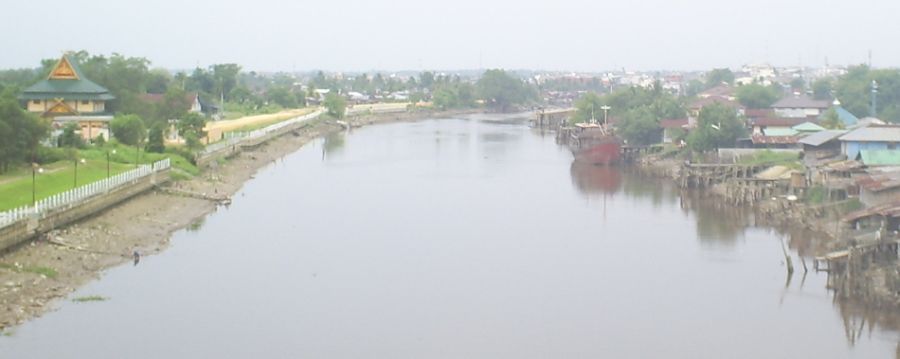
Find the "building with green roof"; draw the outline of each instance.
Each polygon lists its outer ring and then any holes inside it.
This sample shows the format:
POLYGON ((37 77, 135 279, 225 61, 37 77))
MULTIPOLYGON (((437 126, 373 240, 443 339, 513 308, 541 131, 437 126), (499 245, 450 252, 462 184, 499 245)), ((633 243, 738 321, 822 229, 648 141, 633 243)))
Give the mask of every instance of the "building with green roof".
POLYGON ((860 150, 860 157, 863 163, 868 166, 900 166, 900 150, 860 150))
POLYGON ((53 119, 54 128, 58 130, 68 122, 78 123, 81 128, 81 134, 86 140, 90 140, 102 134, 108 138, 108 123, 111 118, 106 112, 106 103, 115 98, 107 89, 93 82, 85 77, 79 68, 77 62, 66 53, 55 65, 47 78, 25 89, 19 97, 24 103, 27 111, 49 118, 53 119))

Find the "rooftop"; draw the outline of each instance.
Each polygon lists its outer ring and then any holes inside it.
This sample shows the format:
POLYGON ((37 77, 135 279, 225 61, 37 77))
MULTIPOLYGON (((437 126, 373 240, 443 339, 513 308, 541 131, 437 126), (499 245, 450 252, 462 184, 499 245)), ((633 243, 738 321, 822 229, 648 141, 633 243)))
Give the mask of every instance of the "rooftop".
POLYGON ((19 97, 21 100, 44 100, 62 98, 74 100, 110 100, 114 99, 107 89, 95 83, 84 77, 76 62, 68 55, 64 55, 57 63, 46 79, 39 82, 25 89, 19 97))
POLYGON ((806 96, 789 96, 791 97, 786 97, 778 101, 772 105, 772 108, 807 108, 826 109, 830 107, 830 103, 828 101, 816 100, 806 96))
POLYGON ((856 129, 839 138, 842 141, 865 142, 900 142, 900 126, 870 126, 856 129))
POLYGON ((900 150, 861 150, 860 155, 864 164, 868 166, 900 166, 900 150))
POLYGON ((780 118, 766 117, 764 118, 759 118, 751 119, 750 123, 753 126, 768 126, 791 127, 795 126, 809 121, 805 118, 780 118))
POLYGON ((809 135, 801 139, 799 143, 806 145, 814 146, 818 146, 834 140, 848 132, 844 130, 826 130, 815 133, 809 135))

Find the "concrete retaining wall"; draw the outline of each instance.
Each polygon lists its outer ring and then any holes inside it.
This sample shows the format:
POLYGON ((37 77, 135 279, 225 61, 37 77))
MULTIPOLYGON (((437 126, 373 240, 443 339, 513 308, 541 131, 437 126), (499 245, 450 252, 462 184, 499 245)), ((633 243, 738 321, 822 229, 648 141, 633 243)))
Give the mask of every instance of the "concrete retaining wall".
POLYGON ((110 208, 121 202, 151 189, 155 186, 168 181, 170 177, 169 169, 159 171, 136 180, 133 184, 116 188, 105 194, 94 196, 72 204, 43 213, 39 217, 28 220, 24 220, 0 229, 0 252, 6 251, 24 243, 37 235, 72 223, 110 208))

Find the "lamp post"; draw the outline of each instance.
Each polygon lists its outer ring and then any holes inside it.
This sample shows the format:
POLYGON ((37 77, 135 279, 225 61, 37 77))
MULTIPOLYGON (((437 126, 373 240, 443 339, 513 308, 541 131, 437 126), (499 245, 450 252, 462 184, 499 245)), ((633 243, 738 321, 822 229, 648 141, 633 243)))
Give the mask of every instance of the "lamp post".
MULTIPOLYGON (((110 151, 107 151, 106 155, 107 165, 107 178, 109 178, 110 177, 110 151)), ((116 154, 117 153, 116 149, 113 149, 111 152, 112 154, 116 154)))
POLYGON ((77 174, 78 166, 79 162, 83 164, 87 161, 83 158, 80 159, 76 159, 74 162, 74 184, 73 188, 77 187, 77 174))
POLYGON ((40 166, 36 163, 32 163, 32 205, 33 207, 36 203, 36 174, 41 173, 43 173, 44 169, 39 167, 40 166))

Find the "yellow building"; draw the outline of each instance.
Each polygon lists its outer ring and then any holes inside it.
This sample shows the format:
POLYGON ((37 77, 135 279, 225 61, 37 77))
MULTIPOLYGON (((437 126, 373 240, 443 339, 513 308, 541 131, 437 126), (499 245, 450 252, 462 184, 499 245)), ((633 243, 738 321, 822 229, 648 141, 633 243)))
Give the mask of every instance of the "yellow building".
POLYGON ((108 124, 112 117, 106 111, 106 103, 114 98, 107 89, 85 78, 78 67, 77 63, 67 54, 58 61, 46 79, 39 82, 24 90, 19 99, 25 103, 25 108, 30 112, 39 114, 43 117, 52 118, 54 130, 59 131, 68 123, 74 122, 78 124, 81 136, 86 140, 91 140, 101 135, 108 140, 109 136, 108 124))

